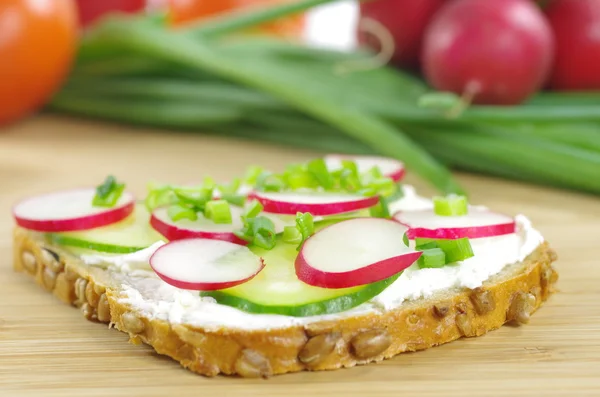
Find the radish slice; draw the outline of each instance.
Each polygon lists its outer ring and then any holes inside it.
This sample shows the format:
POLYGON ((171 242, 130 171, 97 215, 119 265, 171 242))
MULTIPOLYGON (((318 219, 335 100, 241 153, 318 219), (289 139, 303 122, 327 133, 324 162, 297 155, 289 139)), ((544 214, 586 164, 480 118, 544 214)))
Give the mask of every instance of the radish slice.
POLYGON ((175 241, 161 247, 150 257, 150 265, 160 278, 169 284, 181 289, 209 291, 227 288, 246 282, 258 274, 264 267, 263 261, 246 247, 225 241, 195 238, 175 241))
POLYGON ((420 238, 444 239, 473 238, 481 238, 498 236, 515 233, 516 229, 516 223, 514 219, 506 215, 495 213, 485 209, 481 209, 474 207, 470 207, 468 215, 460 216, 441 216, 437 215, 430 210, 398 212, 393 216, 396 220, 410 228, 407 234, 409 239, 420 238))
POLYGON ((13 215, 18 225, 27 229, 43 232, 65 232, 86 230, 109 225, 123 220, 133 212, 135 205, 134 197, 130 193, 124 192, 114 207, 93 207, 92 202, 97 190, 93 188, 89 188, 51 193, 33 197, 23 200, 13 208, 13 215))
POLYGON ((404 164, 401 162, 392 158, 372 156, 349 156, 345 155, 331 154, 324 157, 327 166, 330 171, 334 171, 342 168, 342 160, 350 160, 356 163, 359 173, 367 172, 374 167, 378 167, 383 175, 390 178, 396 182, 400 181, 404 177, 405 173, 404 164))
POLYGON ((408 248, 403 242, 403 237, 408 228, 392 220, 377 218, 356 218, 344 221, 325 228, 309 238, 303 245, 295 262, 296 274, 300 280, 310 285, 326 288, 344 288, 373 283, 390 277, 404 270, 416 261, 422 253, 408 248))
MULTIPOLYGON (((172 221, 167 212, 167 208, 159 208, 154 211, 150 219, 150 223, 153 228, 167 239, 171 241, 193 238, 201 238, 228 241, 236 244, 247 245, 248 242, 237 237, 233 232, 243 228, 241 217, 244 211, 242 208, 235 206, 230 206, 232 217, 232 224, 216 224, 211 220, 204 217, 200 212, 196 221, 185 219, 176 222, 172 221)), ((295 225, 295 218, 291 219, 287 222, 276 215, 272 215, 265 213, 260 213, 260 216, 265 216, 272 220, 275 226, 275 232, 279 233, 283 231, 285 226, 291 225, 295 225)))
POLYGON ((263 206, 265 212, 280 214, 294 215, 298 212, 309 212, 315 216, 321 216, 332 215, 365 209, 373 206, 377 204, 379 200, 377 196, 367 197, 348 194, 316 193, 289 192, 279 193, 253 192, 250 196, 260 202, 263 206))

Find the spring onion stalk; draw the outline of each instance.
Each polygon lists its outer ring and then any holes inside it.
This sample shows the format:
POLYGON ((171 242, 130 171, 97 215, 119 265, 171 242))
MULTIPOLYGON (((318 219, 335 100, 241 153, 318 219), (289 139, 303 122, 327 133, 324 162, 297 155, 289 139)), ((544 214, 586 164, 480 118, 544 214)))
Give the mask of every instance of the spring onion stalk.
POLYGON ((96 207, 114 207, 122 195, 125 188, 125 184, 118 183, 115 177, 110 174, 101 185, 97 186, 95 194, 92 201, 92 205, 96 207))
POLYGON ((434 214, 441 216, 458 216, 467 215, 468 211, 468 205, 467 200, 465 196, 451 195, 443 197, 437 196, 433 198, 434 208, 434 214))
POLYGON ((419 268, 439 268, 444 266, 447 264, 446 259, 446 254, 442 249, 438 248, 431 248, 422 251, 422 254, 417 261, 419 268))
POLYGON ((205 216, 210 219, 217 224, 232 224, 232 217, 231 210, 229 204, 226 200, 211 200, 206 203, 204 211, 205 216))
POLYGON ((218 75, 265 91, 277 96, 314 117, 332 125, 349 135, 367 144, 382 154, 401 159, 407 166, 424 177, 445 193, 463 193, 462 189, 454 180, 448 170, 443 167, 428 154, 396 128, 385 122, 355 109, 332 101, 323 91, 317 93, 296 79, 283 69, 274 66, 270 63, 264 63, 246 60, 243 66, 239 64, 239 59, 235 60, 220 53, 205 42, 191 40, 187 37, 174 35, 134 23, 112 24, 112 33, 120 37, 122 45, 128 46, 132 51, 136 51, 203 70, 208 70, 218 75))

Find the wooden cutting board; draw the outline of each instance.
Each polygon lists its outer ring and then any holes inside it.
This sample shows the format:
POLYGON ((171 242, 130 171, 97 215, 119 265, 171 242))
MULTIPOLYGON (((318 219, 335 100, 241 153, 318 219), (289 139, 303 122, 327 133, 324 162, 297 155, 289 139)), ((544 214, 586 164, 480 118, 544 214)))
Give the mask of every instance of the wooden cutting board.
MULTIPOLYGON (((41 116, 0 132, 0 279, 3 283, 0 293, 0 396, 196 396, 361 396, 600 396, 600 199, 595 197, 475 176, 460 175, 460 179, 471 194, 471 200, 511 214, 523 213, 529 216, 559 253, 560 292, 551 298, 534 316, 530 326, 506 327, 479 338, 465 339, 418 353, 405 354, 379 364, 329 372, 289 374, 265 380, 248 380, 224 377, 206 378, 190 373, 168 358, 157 355, 148 347, 128 344, 126 335, 105 326, 85 321, 77 310, 62 304, 35 285, 27 276, 12 272, 10 206, 20 197, 50 190, 95 184, 111 173, 126 181, 137 192, 142 193, 150 180, 182 183, 199 180, 206 174, 222 180, 242 173, 248 165, 257 163, 276 170, 288 162, 305 160, 315 153, 211 136, 131 129, 112 125, 41 116)), ((426 194, 433 193, 414 177, 407 179, 426 194)))

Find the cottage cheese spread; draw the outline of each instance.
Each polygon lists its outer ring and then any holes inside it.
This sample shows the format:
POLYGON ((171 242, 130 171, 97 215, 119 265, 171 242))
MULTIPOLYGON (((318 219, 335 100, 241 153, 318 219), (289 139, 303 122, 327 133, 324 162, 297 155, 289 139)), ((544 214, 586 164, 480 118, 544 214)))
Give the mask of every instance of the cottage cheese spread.
MULTIPOLYGON (((159 242, 151 247, 133 254, 114 256, 84 255, 80 258, 88 265, 103 266, 114 272, 114 276, 121 280, 123 292, 121 302, 132 306, 150 318, 157 318, 174 323, 183 323, 206 328, 272 329, 282 328, 330 319, 335 319, 369 313, 376 313, 397 308, 406 301, 430 296, 437 291, 457 287, 475 288, 510 264, 524 260, 530 254, 543 242, 543 238, 526 217, 520 215, 516 217, 518 233, 496 237, 475 239, 471 241, 475 256, 462 262, 436 269, 419 269, 416 264, 405 270, 395 282, 372 300, 346 312, 333 314, 299 318, 280 315, 267 315, 247 313, 234 308, 216 303, 212 298, 200 297, 196 291, 181 290, 160 280, 150 268, 147 259, 165 242, 159 242)), ((417 195, 411 187, 407 187, 403 198, 393 205, 393 210, 410 210, 432 208, 431 202, 417 195)))

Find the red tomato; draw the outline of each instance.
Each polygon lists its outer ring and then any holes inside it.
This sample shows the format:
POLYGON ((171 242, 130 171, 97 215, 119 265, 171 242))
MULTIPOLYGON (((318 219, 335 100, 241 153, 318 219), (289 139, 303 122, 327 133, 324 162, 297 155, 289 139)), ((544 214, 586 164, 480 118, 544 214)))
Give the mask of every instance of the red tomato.
POLYGON ((135 13, 139 12, 145 9, 146 5, 146 0, 77 0, 80 22, 83 26, 87 26, 95 22, 106 14, 114 12, 135 13))
POLYGON ((75 5, 71 0, 1 0, 0 6, 0 125, 16 120, 34 111, 43 105, 60 85, 70 69, 75 53, 78 35, 78 28, 75 5))
MULTIPOLYGON (((169 8, 172 23, 177 26, 214 16, 223 13, 238 9, 248 8, 260 6, 268 6, 274 4, 293 0, 217 0, 168 0, 169 8)), ((263 25, 260 30, 267 33, 284 36, 296 36, 300 34, 304 26, 304 18, 301 14, 300 16, 292 16, 279 19, 263 25)))
POLYGON ((600 90, 600 0, 554 0, 548 6, 545 12, 555 34, 556 48, 556 56, 550 80, 550 87, 557 90, 600 90))

